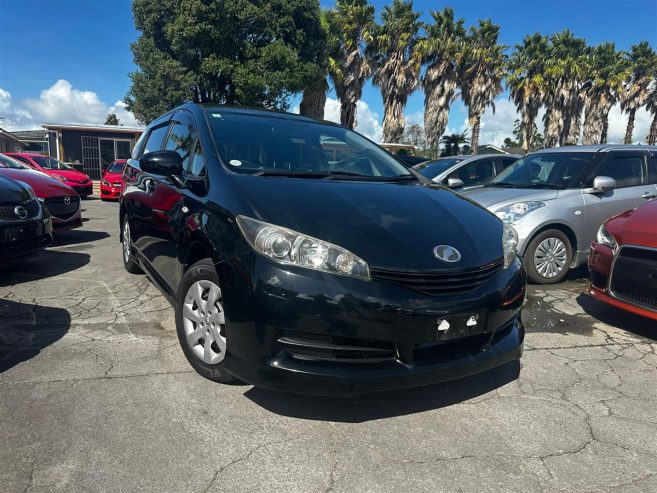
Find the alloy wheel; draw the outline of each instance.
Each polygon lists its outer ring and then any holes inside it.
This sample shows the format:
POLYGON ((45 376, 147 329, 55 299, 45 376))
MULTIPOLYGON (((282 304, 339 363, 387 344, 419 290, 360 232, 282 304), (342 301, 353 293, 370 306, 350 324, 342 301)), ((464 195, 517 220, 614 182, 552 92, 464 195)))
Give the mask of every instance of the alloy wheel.
POLYGON ((224 360, 226 352, 225 319, 222 303, 222 295, 219 286, 208 280, 199 280, 190 286, 185 296, 182 316, 185 335, 188 344, 196 356, 206 364, 218 364, 224 360))
POLYGON ((127 265, 131 259, 131 236, 129 224, 125 219, 123 229, 123 251, 124 261, 127 265))
POLYGON ((545 278, 553 278, 559 275, 566 266, 567 256, 567 247, 560 238, 550 237, 543 240, 537 247, 534 254, 534 266, 538 274, 545 278))

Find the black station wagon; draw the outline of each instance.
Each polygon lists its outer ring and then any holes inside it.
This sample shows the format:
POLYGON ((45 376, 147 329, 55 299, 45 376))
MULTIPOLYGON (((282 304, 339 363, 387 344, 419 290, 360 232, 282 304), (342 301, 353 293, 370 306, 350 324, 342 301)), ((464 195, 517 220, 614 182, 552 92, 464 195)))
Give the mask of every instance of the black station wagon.
POLYGON ((524 331, 519 312, 525 295, 526 274, 516 254, 516 231, 485 209, 405 167, 372 142, 351 130, 296 115, 235 107, 203 106, 189 103, 175 109, 151 123, 136 146, 124 172, 125 185, 120 200, 120 223, 124 265, 129 272, 145 272, 175 307, 177 333, 185 355, 198 374, 223 383, 237 378, 260 387, 303 393, 343 396, 379 390, 417 386, 457 378, 517 360, 521 356, 524 331))

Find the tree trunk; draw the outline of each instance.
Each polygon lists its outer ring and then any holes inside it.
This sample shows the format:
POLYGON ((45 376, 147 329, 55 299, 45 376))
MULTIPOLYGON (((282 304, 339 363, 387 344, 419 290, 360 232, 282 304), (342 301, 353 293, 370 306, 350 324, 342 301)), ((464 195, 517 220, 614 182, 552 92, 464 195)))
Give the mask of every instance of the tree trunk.
POLYGON ((470 142, 471 154, 474 155, 478 154, 478 150, 479 138, 481 121, 481 117, 482 116, 478 115, 473 118, 472 132, 470 142))
POLYGON ((450 106, 456 87, 456 74, 451 64, 446 67, 442 63, 435 66, 427 68, 423 82, 425 95, 424 107, 425 109, 424 117, 425 133, 427 143, 432 150, 437 147, 439 139, 446 130, 450 106))
POLYGON ((326 79, 323 76, 304 89, 302 100, 300 104, 300 114, 312 118, 320 120, 324 119, 324 109, 326 101, 326 93, 328 86, 326 79))
POLYGON ((634 108, 628 111, 628 120, 626 130, 626 132, 623 143, 626 144, 632 144, 632 139, 635 121, 636 109, 634 108))
POLYGON ((522 149, 528 152, 530 148, 531 136, 532 138, 534 127, 533 129, 534 123, 531 117, 528 107, 525 107, 522 113, 522 149))
POLYGON ((649 132, 646 138, 646 143, 649 145, 655 145, 657 142, 657 112, 655 112, 650 128, 649 132))
POLYGON ((405 105, 405 101, 403 101, 395 94, 385 98, 384 103, 383 136, 385 143, 402 143, 405 121, 403 113, 405 105))
POLYGON ((608 119, 608 113, 604 118, 603 122, 602 123, 602 131, 599 144, 607 144, 608 128, 609 124, 608 119))

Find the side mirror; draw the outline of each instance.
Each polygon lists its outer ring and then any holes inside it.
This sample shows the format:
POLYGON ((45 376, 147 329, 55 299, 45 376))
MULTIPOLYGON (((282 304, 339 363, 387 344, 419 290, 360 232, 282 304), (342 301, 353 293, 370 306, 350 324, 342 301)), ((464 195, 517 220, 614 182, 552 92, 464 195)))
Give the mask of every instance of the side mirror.
POLYGON ((169 177, 182 175, 182 158, 177 152, 169 150, 163 150, 161 151, 154 151, 143 155, 139 161, 142 171, 153 174, 169 177))
POLYGON ((593 187, 582 190, 586 193, 592 194, 606 192, 614 190, 616 187, 616 180, 610 177, 606 176, 596 176, 593 181, 593 187))
POLYGON ((461 179, 457 178, 448 178, 448 187, 451 188, 459 188, 464 186, 464 182, 461 179))

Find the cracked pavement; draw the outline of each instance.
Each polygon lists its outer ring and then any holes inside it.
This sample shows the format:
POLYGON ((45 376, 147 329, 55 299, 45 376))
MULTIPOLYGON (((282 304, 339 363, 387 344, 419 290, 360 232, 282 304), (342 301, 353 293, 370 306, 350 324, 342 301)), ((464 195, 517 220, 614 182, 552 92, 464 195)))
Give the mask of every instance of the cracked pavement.
POLYGON ((578 491, 657 492, 657 324, 601 305, 586 295, 585 271, 575 272, 567 282, 555 287, 530 287, 524 315, 527 333, 523 362, 454 382, 416 389, 366 395, 344 400, 290 395, 255 389, 247 385, 217 385, 195 374, 184 359, 174 331, 173 311, 145 277, 129 275, 122 267, 118 241, 117 204, 83 201, 85 222, 83 229, 61 234, 55 246, 39 257, 0 275, 0 444, 0 488, 4 491, 381 491, 578 491))

